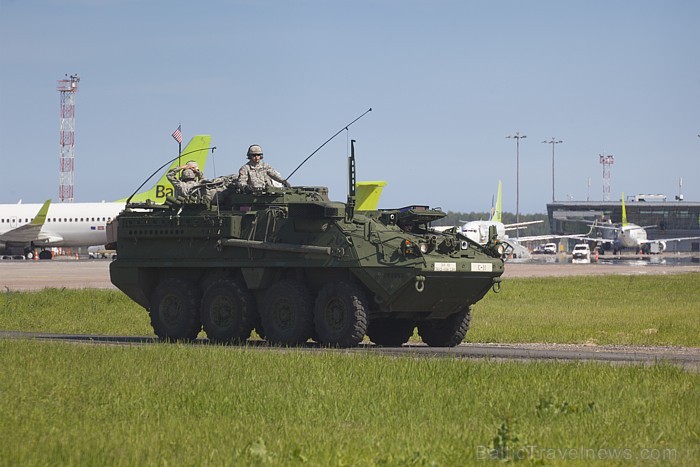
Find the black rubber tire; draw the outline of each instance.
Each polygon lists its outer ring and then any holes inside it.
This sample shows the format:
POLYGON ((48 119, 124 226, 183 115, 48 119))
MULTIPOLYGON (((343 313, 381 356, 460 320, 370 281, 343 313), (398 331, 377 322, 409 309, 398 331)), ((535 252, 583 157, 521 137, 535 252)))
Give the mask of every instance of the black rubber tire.
POLYGON ((49 250, 43 250, 39 252, 38 256, 40 260, 48 260, 52 259, 53 255, 53 253, 49 250))
POLYGON ((442 320, 435 320, 423 321, 418 323, 418 333, 421 337, 424 343, 431 347, 453 347, 459 345, 464 339, 469 328, 470 322, 470 307, 466 307, 465 309, 442 320))
POLYGON ((409 338, 413 335, 415 324, 412 320, 386 317, 382 318, 371 319, 368 326, 367 333, 369 339, 377 345, 389 347, 398 347, 407 342, 409 338))
POLYGON ((151 299, 151 307, 149 311, 152 326, 156 335, 161 339, 182 340, 191 340, 196 338, 202 327, 200 319, 200 296, 198 288, 195 284, 185 280, 176 278, 169 278, 162 281, 153 292, 151 299))
POLYGON ((304 283, 294 280, 283 280, 272 285, 266 292, 261 304, 261 323, 266 339, 273 344, 282 345, 296 345, 303 344, 311 337, 313 329, 313 312, 311 295, 304 283))
POLYGON ((355 346, 364 339, 367 329, 367 319, 366 312, 368 308, 366 299, 361 289, 356 285, 342 281, 328 283, 322 288, 316 300, 314 311, 314 321, 316 333, 319 342, 326 345, 341 347, 348 347, 355 346))
POLYGON ((245 285, 233 279, 221 279, 211 283, 204 294, 200 309, 200 313, 202 325, 210 341, 218 343, 241 343, 247 340, 257 320, 257 315, 254 298, 245 285))

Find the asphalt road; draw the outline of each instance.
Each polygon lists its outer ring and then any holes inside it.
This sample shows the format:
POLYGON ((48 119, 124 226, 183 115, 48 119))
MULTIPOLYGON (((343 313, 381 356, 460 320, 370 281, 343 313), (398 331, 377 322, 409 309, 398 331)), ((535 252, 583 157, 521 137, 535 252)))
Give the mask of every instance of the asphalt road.
MULTIPOLYGON (((266 351, 315 351, 406 356, 435 358, 485 359, 491 361, 511 360, 524 361, 595 361, 622 364, 647 364, 664 363, 680 366, 691 371, 700 371, 700 348, 620 346, 598 346, 563 344, 486 344, 464 343, 452 348, 432 348, 422 344, 407 344, 400 347, 380 347, 373 344, 362 344, 354 348, 340 349, 328 348, 312 343, 293 348, 270 346, 265 340, 249 340, 245 348, 266 351)), ((58 341, 98 345, 152 345, 159 342, 156 337, 132 336, 76 335, 28 332, 0 331, 0 339, 32 339, 50 341, 58 341)), ((207 339, 197 339, 190 345, 210 345, 207 339)), ((232 349, 243 346, 231 346, 232 349)))
MULTIPOLYGON (((472 344, 466 343, 454 348, 444 349, 432 348, 422 345, 407 345, 397 348, 384 348, 371 345, 363 345, 352 349, 332 350, 344 352, 365 352, 408 355, 427 357, 476 358, 494 360, 510 359, 519 360, 588 360, 623 363, 649 364, 662 361, 700 372, 700 348, 637 347, 619 346, 597 346, 558 344, 472 344)), ((55 260, 51 261, 0 261, 0 291, 38 290, 48 287, 116 289, 109 280, 109 260, 55 260)), ((687 261, 680 263, 674 261, 653 263, 641 259, 591 264, 579 264, 547 262, 507 263, 504 278, 617 274, 628 275, 700 273, 700 264, 687 261)), ((65 335, 41 333, 24 333, 0 331, 0 338, 31 338, 45 340, 59 340, 73 342, 88 342, 105 345, 147 345, 158 341, 151 337, 65 335)), ((256 348, 275 350, 279 348, 269 346, 263 341, 252 341, 248 344, 256 348)), ((318 351, 330 351, 310 343, 299 350, 318 351)), ((207 344, 207 340, 198 340, 195 344, 207 344)))

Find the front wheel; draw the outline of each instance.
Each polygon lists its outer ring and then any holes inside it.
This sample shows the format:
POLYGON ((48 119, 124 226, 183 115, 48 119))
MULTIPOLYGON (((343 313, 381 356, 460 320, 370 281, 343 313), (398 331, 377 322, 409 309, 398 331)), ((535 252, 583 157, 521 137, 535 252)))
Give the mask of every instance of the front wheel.
POLYGON ((230 279, 224 279, 213 282, 207 289, 202 300, 201 311, 201 318, 204 329, 210 341, 221 343, 235 342, 237 343, 244 342, 248 339, 256 321, 256 315, 254 299, 246 287, 237 281, 230 279))
POLYGON ((190 340, 196 338, 201 328, 199 312, 200 301, 198 288, 194 284, 182 279, 170 278, 162 281, 153 292, 151 300, 150 317, 152 326, 156 335, 161 339, 190 340))
POLYGON ((364 294, 358 286, 344 281, 330 282, 322 288, 316 300, 314 311, 314 320, 317 337, 320 342, 327 345, 342 347, 354 346, 362 341, 367 331, 367 320, 366 311, 368 307, 364 294))
POLYGON ((462 342, 469 328, 470 320, 470 307, 467 307, 458 313, 451 315, 444 319, 424 321, 418 323, 418 333, 421 337, 424 343, 431 347, 452 347, 456 346, 462 342))

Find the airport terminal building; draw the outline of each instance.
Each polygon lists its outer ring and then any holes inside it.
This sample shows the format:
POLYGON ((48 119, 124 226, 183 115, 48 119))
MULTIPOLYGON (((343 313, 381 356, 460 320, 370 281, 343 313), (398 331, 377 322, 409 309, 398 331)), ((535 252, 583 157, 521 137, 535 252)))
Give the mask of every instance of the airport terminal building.
MULTIPOLYGON (((628 222, 637 224, 644 227, 653 226, 646 229, 649 239, 679 238, 684 237, 700 236, 700 202, 676 201, 668 202, 664 195, 638 195, 627 199, 625 203, 628 222)), ((552 235, 560 235, 586 233, 590 225, 580 221, 611 220, 614 224, 622 221, 622 204, 618 201, 566 201, 547 204, 548 216, 552 235)), ((666 252, 700 252, 700 239, 668 243, 666 252)))

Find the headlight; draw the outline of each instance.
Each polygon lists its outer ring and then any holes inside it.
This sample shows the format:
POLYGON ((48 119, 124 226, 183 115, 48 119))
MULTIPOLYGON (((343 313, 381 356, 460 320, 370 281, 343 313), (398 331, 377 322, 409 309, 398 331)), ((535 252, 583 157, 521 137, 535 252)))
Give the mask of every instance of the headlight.
POLYGON ((426 243, 420 243, 419 246, 421 253, 426 254, 428 251, 428 244, 426 243))
POLYGON ((415 250, 414 251, 415 246, 410 240, 406 239, 402 241, 400 249, 401 253, 405 256, 413 255, 415 250))

